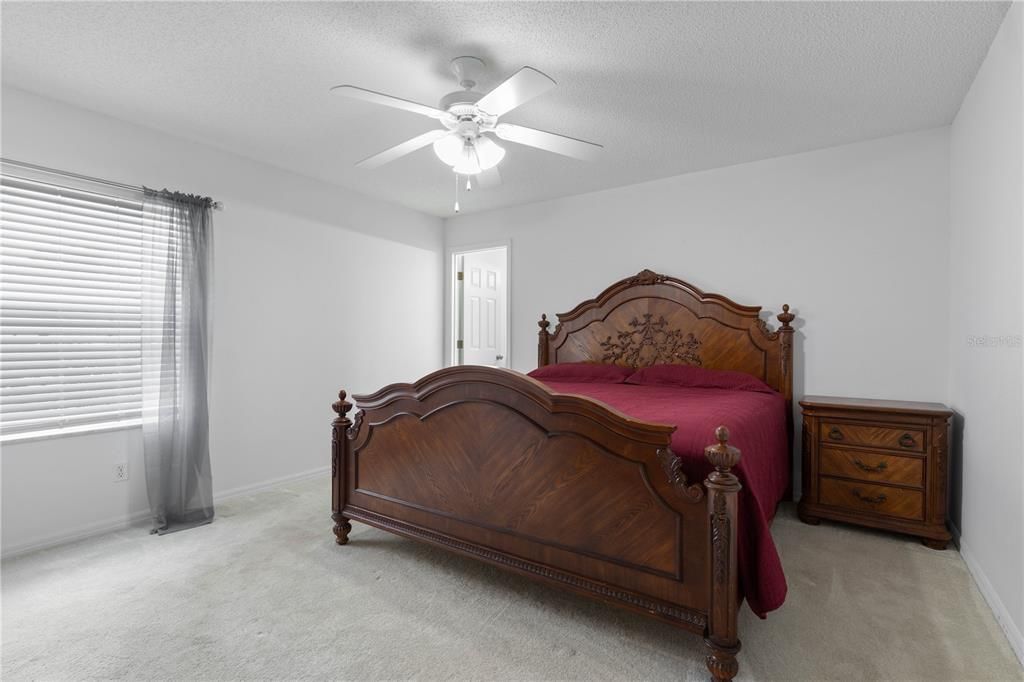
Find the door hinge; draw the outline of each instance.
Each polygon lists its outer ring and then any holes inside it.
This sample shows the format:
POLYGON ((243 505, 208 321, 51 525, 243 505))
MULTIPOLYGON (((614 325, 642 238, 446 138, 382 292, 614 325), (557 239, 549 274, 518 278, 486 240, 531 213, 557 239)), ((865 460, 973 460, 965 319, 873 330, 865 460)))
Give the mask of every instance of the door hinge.
POLYGON ((458 272, 457 273, 457 280, 459 281, 463 281, 464 279, 464 272, 460 271, 458 272))
POLYGON ((461 339, 456 341, 456 349, 458 350, 462 350, 463 348, 463 339, 462 341, 461 339))

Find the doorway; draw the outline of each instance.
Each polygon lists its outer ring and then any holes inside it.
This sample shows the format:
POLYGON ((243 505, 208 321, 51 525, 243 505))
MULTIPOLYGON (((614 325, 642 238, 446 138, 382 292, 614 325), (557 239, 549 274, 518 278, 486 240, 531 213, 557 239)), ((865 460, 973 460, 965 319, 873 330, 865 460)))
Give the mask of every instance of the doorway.
POLYGON ((508 367, 509 259, 509 246, 503 245, 452 251, 452 300, 451 365, 483 365, 495 367, 508 367))

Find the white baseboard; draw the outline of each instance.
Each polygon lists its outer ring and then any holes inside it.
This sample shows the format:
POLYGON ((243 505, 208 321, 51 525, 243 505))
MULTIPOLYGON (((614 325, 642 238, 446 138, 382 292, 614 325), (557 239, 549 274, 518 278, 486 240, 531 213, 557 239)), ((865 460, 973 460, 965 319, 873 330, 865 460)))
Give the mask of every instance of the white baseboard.
MULTIPOLYGON (((6 559, 80 540, 124 529, 145 522, 150 516, 149 509, 132 512, 121 517, 92 522, 27 542, 4 548, 0 558, 6 559)), ((329 475, 330 466, 313 469, 215 493, 214 498, 215 504, 235 497, 256 493, 285 484, 309 479, 324 475, 329 475)))
POLYGON ((1014 621, 985 574, 970 552, 968 545, 961 538, 960 545, 960 552, 975 582, 994 615, 1019 661, 1024 665, 1024 638, 1018 626, 1014 621))
POLYGON ((253 484, 234 488, 214 493, 214 499, 215 503, 227 500, 232 498, 255 493, 289 483, 302 481, 322 476, 329 476, 331 466, 322 466, 317 468, 268 480, 253 484))
POLYGON ((141 510, 119 517, 92 522, 33 540, 4 548, 1 558, 5 560, 18 556, 68 543, 93 537, 124 529, 146 521, 150 516, 149 510, 141 510))

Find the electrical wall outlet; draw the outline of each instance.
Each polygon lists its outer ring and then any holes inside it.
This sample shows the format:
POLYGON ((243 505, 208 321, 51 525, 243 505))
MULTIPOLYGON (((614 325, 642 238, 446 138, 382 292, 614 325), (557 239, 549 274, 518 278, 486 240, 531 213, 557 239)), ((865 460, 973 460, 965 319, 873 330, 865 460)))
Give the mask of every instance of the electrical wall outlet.
POLYGON ((126 481, 129 479, 128 468, 128 462, 122 462, 115 465, 114 474, 115 474, 114 481, 126 481))

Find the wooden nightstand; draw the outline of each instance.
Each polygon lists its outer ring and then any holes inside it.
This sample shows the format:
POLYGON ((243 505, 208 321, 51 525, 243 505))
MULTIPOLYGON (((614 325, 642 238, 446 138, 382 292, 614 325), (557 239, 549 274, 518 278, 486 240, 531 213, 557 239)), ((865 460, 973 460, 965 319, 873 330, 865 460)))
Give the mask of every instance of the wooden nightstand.
POLYGON ((948 490, 948 446, 951 411, 943 404, 811 396, 799 402, 803 410, 803 494, 798 507, 799 516, 805 523, 816 524, 823 518, 900 532, 921 537, 926 546, 944 550, 951 536, 946 526, 948 490))

